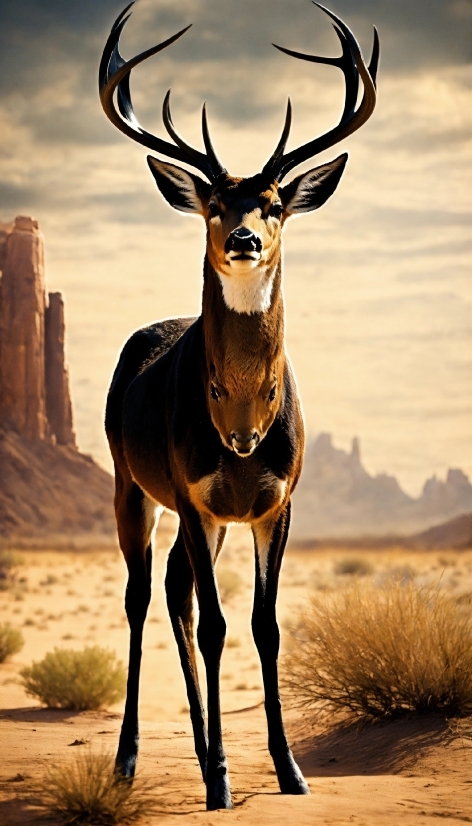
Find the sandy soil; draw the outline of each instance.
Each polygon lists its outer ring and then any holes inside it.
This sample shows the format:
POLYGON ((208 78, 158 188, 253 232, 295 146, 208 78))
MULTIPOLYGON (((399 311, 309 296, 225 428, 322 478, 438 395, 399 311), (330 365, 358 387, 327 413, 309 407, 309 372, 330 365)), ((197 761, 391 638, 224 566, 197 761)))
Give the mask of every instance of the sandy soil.
MULTIPOLYGON (((311 788, 311 797, 294 798, 280 795, 267 749, 260 671, 250 631, 253 567, 250 534, 243 528, 232 529, 219 565, 228 630, 221 680, 224 733, 235 805, 233 812, 205 813, 204 790, 194 752, 183 681, 163 595, 163 571, 174 528, 171 518, 165 516, 156 537, 154 594, 145 631, 140 712, 141 720, 140 774, 151 783, 158 811, 142 821, 151 824, 218 824, 222 822, 284 826, 290 824, 374 825, 425 824, 472 822, 472 723, 454 724, 433 718, 357 729, 324 730, 292 712, 285 715, 293 749, 311 788)), ((16 586, 0 593, 0 622, 7 621, 22 629, 26 645, 12 660, 0 666, 0 823, 4 826, 25 826, 37 818, 42 776, 48 763, 68 760, 85 746, 115 751, 123 703, 105 712, 48 711, 26 695, 18 681, 19 670, 57 646, 80 648, 97 643, 115 650, 120 658, 127 660, 128 633, 123 604, 125 569, 118 551, 97 553, 22 553, 25 563, 19 570, 16 586)), ((283 566, 278 613, 282 631, 313 589, 336 589, 350 577, 342 573, 347 557, 356 557, 377 580, 392 576, 416 577, 420 582, 438 582, 458 597, 472 594, 472 552, 409 552, 405 549, 364 552, 323 549, 288 552, 283 566)))

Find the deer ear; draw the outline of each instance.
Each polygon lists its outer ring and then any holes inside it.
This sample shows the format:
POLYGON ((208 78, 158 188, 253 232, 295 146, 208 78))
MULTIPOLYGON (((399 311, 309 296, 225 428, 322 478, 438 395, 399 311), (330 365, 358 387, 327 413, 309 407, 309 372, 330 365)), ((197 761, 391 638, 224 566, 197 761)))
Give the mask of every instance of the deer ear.
POLYGON ((307 172, 299 176, 284 187, 280 188, 279 193, 287 215, 307 212, 315 210, 322 206, 334 192, 342 175, 347 161, 348 155, 344 153, 334 160, 307 172))
POLYGON ((176 209, 188 213, 203 214, 211 193, 211 185, 195 175, 175 165, 161 161, 152 156, 147 156, 147 162, 160 191, 169 204, 176 209))

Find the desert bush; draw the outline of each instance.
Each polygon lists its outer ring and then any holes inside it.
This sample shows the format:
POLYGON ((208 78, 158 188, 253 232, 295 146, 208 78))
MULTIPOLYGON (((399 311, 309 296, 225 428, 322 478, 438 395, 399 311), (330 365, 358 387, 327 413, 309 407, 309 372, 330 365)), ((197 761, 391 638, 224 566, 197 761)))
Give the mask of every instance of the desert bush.
POLYGON ((348 588, 320 601, 314 599, 309 608, 301 614, 298 626, 292 629, 292 645, 284 663, 283 682, 288 701, 294 706, 319 712, 350 713, 362 718, 394 717, 411 712, 438 712, 451 716, 472 715, 472 613, 443 593, 432 588, 420 588, 411 583, 389 582, 382 588, 356 582, 348 588))
POLYGON ((0 569, 5 570, 10 570, 23 564, 23 557, 17 552, 0 549, 0 569))
POLYGON ((48 574, 45 578, 44 580, 40 581, 40 585, 45 587, 53 585, 58 583, 59 580, 57 576, 53 574, 48 574))
POLYGON ((85 647, 81 652, 70 649, 56 649, 52 652, 47 653, 43 660, 23 669, 20 673, 27 693, 38 698, 48 707, 81 710, 95 710, 111 705, 124 697, 126 692, 126 671, 121 661, 117 661, 115 653, 97 646, 85 647))
POLYGON ((23 563, 23 559, 18 553, 0 549, 0 590, 6 590, 16 584, 16 569, 23 563))
POLYGON ((20 630, 11 626, 9 623, 0 623, 0 663, 3 663, 6 659, 20 651, 24 644, 24 639, 20 630))
POLYGON ((152 804, 139 777, 133 781, 117 777, 114 773, 114 761, 111 755, 104 753, 95 754, 88 748, 77 755, 74 760, 62 765, 52 767, 47 773, 42 785, 42 795, 44 803, 49 811, 60 818, 63 824, 94 824, 94 826, 112 826, 129 823, 152 811, 152 804))
POLYGON ((231 569, 227 568, 223 568, 217 571, 218 588, 221 600, 223 603, 227 602, 241 591, 243 582, 239 574, 231 569))
POLYGON ((411 564, 405 563, 407 564, 397 565, 390 568, 385 571, 380 580, 386 583, 388 580, 404 585, 409 582, 412 582, 417 575, 416 569, 411 564))
POLYGON ((340 560, 335 564, 334 569, 335 573, 339 575, 364 576, 372 574, 374 570, 374 567, 371 561, 362 557, 349 556, 340 560))

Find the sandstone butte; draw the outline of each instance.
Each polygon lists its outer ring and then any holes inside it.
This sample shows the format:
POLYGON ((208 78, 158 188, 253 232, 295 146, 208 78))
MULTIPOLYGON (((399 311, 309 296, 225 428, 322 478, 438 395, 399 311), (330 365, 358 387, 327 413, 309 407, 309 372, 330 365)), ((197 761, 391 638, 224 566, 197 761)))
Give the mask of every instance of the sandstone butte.
POLYGON ((105 546, 116 543, 113 510, 113 479, 89 457, 79 453, 74 428, 68 366, 65 357, 65 322, 63 296, 57 292, 45 293, 44 240, 36 219, 19 215, 12 224, 0 224, 0 545, 14 547, 84 547, 97 544, 105 546))

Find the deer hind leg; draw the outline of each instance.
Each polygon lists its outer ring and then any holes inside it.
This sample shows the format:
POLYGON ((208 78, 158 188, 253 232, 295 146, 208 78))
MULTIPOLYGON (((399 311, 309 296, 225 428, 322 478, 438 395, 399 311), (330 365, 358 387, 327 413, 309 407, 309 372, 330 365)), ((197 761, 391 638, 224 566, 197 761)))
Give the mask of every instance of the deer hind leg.
POLYGON ((256 576, 252 624, 253 636, 260 657, 265 695, 265 706, 268 728, 268 747, 273 760, 281 792, 287 794, 310 794, 309 789, 298 766, 295 761, 288 744, 282 718, 281 702, 278 685, 278 657, 280 637, 276 616, 276 603, 279 573, 287 538, 290 519, 290 502, 277 518, 252 525, 256 549, 256 576))
POLYGON ((156 506, 133 481, 128 470, 124 474, 116 468, 116 482, 115 507, 120 545, 124 555, 128 569, 128 579, 125 598, 125 607, 130 629, 129 669, 128 674, 126 704, 115 765, 116 772, 126 777, 133 777, 135 773, 139 740, 138 701, 143 629, 151 594, 151 568, 152 558, 151 535, 154 524, 156 506))
POLYGON ((195 748, 204 781, 205 777, 208 743, 208 738, 205 723, 205 717, 199 684, 195 654, 194 635, 193 597, 194 591, 194 576, 185 545, 181 528, 179 528, 178 535, 169 555, 165 582, 168 610, 179 652, 181 664, 186 686, 194 735, 195 748))
POLYGON ((226 632, 226 623, 221 609, 214 569, 214 562, 224 537, 224 530, 213 524, 209 518, 201 519, 199 514, 188 501, 179 504, 182 533, 194 576, 199 608, 199 620, 197 632, 198 644, 204 660, 207 680, 208 732, 208 747, 205 776, 207 810, 230 809, 232 805, 227 763, 222 740, 219 682, 220 664, 226 632))

